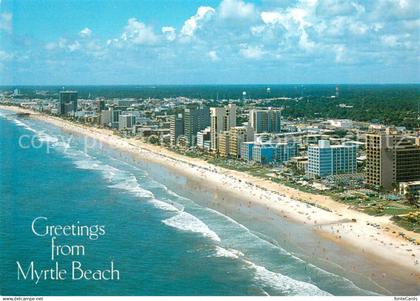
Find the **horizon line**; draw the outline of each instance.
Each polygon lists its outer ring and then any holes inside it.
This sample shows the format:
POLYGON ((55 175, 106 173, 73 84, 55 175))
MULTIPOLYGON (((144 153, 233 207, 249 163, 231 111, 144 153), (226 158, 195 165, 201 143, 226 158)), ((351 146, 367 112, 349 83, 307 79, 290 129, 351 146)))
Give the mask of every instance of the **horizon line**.
POLYGON ((420 82, 408 82, 404 83, 391 82, 387 83, 229 83, 223 84, 211 83, 189 84, 125 84, 106 84, 108 83, 100 84, 0 84, 0 87, 10 87, 14 86, 27 87, 44 86, 48 87, 85 86, 142 86, 146 87, 163 86, 270 86, 281 86, 300 85, 305 86, 340 85, 357 85, 361 86, 384 85, 420 85, 420 82))

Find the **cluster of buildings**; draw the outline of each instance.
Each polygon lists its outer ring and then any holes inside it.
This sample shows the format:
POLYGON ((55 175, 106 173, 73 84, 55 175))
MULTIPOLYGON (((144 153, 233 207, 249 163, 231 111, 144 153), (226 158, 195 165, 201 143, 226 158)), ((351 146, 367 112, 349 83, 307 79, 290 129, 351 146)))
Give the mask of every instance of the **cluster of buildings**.
POLYGON ((265 141, 259 138, 257 133, 280 133, 281 129, 281 110, 273 108, 253 109, 249 111, 249 122, 245 122, 241 125, 237 125, 237 106, 233 102, 226 105, 218 107, 208 107, 204 105, 184 108, 182 112, 170 116, 170 141, 172 146, 181 146, 194 147, 225 158, 242 159, 248 161, 253 161, 264 164, 270 164, 280 162, 279 158, 289 158, 289 155, 281 155, 284 143, 276 141, 265 141), (251 148, 250 154, 244 151, 245 148, 251 148), (255 148, 255 152, 251 151, 255 148))
POLYGON ((365 125, 361 126, 350 120, 345 119, 296 122, 290 121, 282 122, 282 108, 258 107, 262 101, 231 102, 196 99, 192 100, 184 97, 157 99, 116 99, 108 100, 102 99, 90 100, 78 99, 78 91, 59 91, 57 100, 50 102, 32 100, 21 104, 58 115, 73 117, 78 120, 113 129, 122 134, 139 136, 145 138, 154 137, 159 144, 174 148, 187 149, 198 152, 204 152, 210 155, 264 165, 279 166, 283 164, 296 166, 307 178, 320 179, 346 175, 362 174, 367 184, 378 189, 391 190, 399 189, 403 193, 412 192, 417 193, 420 189, 420 137, 408 134, 403 129, 387 128, 380 126, 365 125), (344 137, 333 134, 338 132, 345 133, 344 137))
POLYGON ((180 112, 176 112, 176 114, 169 116, 170 124, 170 142, 171 146, 179 145, 186 147, 193 147, 197 145, 197 133, 205 129, 210 126, 210 110, 208 106, 204 104, 190 104, 185 106, 180 112))

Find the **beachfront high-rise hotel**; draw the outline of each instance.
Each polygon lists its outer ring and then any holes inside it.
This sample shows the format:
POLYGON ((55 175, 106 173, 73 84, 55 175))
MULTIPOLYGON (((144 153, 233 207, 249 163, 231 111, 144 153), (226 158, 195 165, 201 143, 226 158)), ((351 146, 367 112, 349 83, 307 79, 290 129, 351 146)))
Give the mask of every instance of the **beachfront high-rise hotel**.
POLYGON ((169 118, 170 126, 170 142, 173 147, 177 144, 178 137, 184 135, 184 118, 183 113, 179 113, 175 115, 171 115, 169 118))
POLYGON ((405 137, 399 134, 393 129, 387 129, 387 132, 374 132, 366 135, 366 180, 368 184, 380 187, 386 190, 391 190, 397 184, 403 182, 417 181, 420 180, 420 142, 412 137, 405 137))
POLYGON ((236 126, 236 104, 229 104, 224 107, 216 107, 210 108, 211 133, 210 138, 211 150, 214 152, 218 152, 219 148, 219 134, 225 131, 229 131, 231 128, 236 126))
POLYGON ((60 91, 59 93, 58 114, 61 115, 68 115, 68 114, 76 112, 77 110, 78 93, 75 91, 60 91))
POLYGON ((280 133, 281 129, 281 108, 272 108, 270 107, 266 109, 254 109, 250 110, 249 115, 249 121, 250 125, 254 130, 255 133, 265 133, 263 132, 272 133, 280 133))
POLYGON ((184 109, 183 120, 184 118, 184 133, 186 140, 187 145, 190 147, 196 145, 197 139, 197 135, 198 131, 202 130, 210 125, 210 112, 208 107, 204 105, 190 105, 184 109))
POLYGON ((308 148, 308 175, 311 177, 323 177, 340 174, 355 173, 357 170, 356 151, 356 145, 330 145, 330 141, 326 140, 319 140, 317 145, 310 145, 308 148))

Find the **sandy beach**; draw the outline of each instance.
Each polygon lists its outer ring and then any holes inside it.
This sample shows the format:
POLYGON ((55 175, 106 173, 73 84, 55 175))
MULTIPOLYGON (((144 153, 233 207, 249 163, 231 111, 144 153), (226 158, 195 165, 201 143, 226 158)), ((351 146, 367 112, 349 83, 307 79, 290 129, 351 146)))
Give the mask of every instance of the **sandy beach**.
POLYGON ((249 207, 257 205, 281 217, 309 225, 322 236, 341 244, 350 246, 362 254, 375 257, 379 260, 384 260, 404 269, 420 283, 420 246, 411 243, 399 236, 400 231, 407 236, 420 240, 420 234, 406 230, 396 225, 390 220, 391 216, 373 216, 351 209, 345 204, 339 203, 327 196, 308 193, 240 172, 226 169, 212 165, 203 160, 182 156, 159 146, 147 144, 133 138, 122 138, 113 134, 112 130, 95 128, 80 124, 72 123, 56 117, 41 114, 17 107, 0 106, 0 109, 31 113, 31 117, 50 123, 66 131, 75 132, 137 156, 142 159, 151 161, 188 174, 197 179, 201 179, 212 185, 226 189, 246 197, 249 207), (307 202, 317 204, 319 207, 308 204, 307 202), (318 207, 328 208, 330 211, 325 210, 318 207), (380 225, 374 227, 372 224, 380 225), (356 222, 351 221, 356 218, 356 222))

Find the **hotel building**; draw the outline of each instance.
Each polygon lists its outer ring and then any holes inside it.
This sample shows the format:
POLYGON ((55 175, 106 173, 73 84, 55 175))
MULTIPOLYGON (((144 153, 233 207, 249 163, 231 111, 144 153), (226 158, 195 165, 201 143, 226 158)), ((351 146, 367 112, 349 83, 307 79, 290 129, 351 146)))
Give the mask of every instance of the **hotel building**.
POLYGON ((208 150, 210 149, 210 127, 208 127, 203 130, 199 131, 197 134, 197 147, 208 150))
POLYGON ((402 136, 388 129, 387 132, 368 133, 366 137, 366 180, 368 184, 381 187, 389 191, 395 185, 401 182, 417 181, 420 180, 420 145, 410 138, 402 136))
POLYGON ((58 113, 61 115, 68 115, 69 113, 73 113, 77 111, 78 96, 78 92, 74 91, 61 91, 59 92, 59 96, 58 113))
POLYGON ((357 171, 356 152, 356 145, 330 145, 329 140, 320 140, 317 145, 310 145, 308 148, 308 168, 307 172, 310 177, 323 177, 340 174, 350 173, 354 173, 357 171))
POLYGON ((210 108, 211 135, 211 149, 214 153, 219 151, 219 141, 218 137, 221 132, 225 131, 229 131, 231 127, 236 127, 236 104, 230 104, 224 107, 216 107, 210 108))
POLYGON ((184 134, 186 138, 186 142, 188 146, 195 146, 197 141, 196 140, 196 136, 199 131, 204 129, 210 125, 210 112, 208 107, 204 105, 199 106, 191 106, 184 109, 184 134))
POLYGON ((131 130, 134 126, 136 122, 136 118, 134 115, 130 114, 121 114, 119 117, 119 124, 118 129, 121 130, 127 130, 127 129, 131 130))
POLYGON ((219 155, 222 157, 226 157, 229 155, 230 151, 230 139, 229 131, 224 131, 220 133, 219 133, 218 137, 219 155))
POLYGON ((253 155, 252 151, 255 144, 255 142, 243 142, 241 146, 241 158, 246 161, 252 161, 253 155))
POLYGON ((235 158, 239 158, 241 155, 241 145, 245 142, 253 141, 254 139, 254 133, 252 128, 247 125, 248 126, 242 126, 232 127, 230 130, 229 136, 230 146, 230 153, 229 151, 230 156, 234 157, 235 158))
POLYGON ((177 139, 182 135, 184 135, 184 120, 183 115, 184 114, 180 113, 179 114, 173 115, 169 117, 170 127, 170 144, 173 146, 177 144, 177 139))
POLYGON ((281 130, 281 109, 277 108, 270 108, 264 109, 256 109, 250 110, 249 114, 249 118, 250 126, 254 129, 255 133, 261 133, 265 132, 272 133, 279 133, 281 130))

